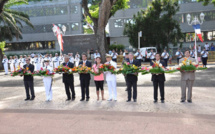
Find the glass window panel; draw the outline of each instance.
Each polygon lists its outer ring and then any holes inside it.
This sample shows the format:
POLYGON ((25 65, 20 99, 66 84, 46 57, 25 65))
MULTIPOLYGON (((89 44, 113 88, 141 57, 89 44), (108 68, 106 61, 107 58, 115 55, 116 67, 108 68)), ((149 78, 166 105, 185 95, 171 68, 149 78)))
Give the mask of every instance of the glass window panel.
POLYGON ((73 14, 77 14, 78 12, 78 6, 74 5, 71 5, 71 13, 73 14))
POLYGON ((71 30, 74 31, 78 31, 79 29, 79 23, 71 23, 71 30))
POLYGON ((123 26, 123 19, 116 19, 114 23, 114 26, 117 28, 122 28, 123 26))

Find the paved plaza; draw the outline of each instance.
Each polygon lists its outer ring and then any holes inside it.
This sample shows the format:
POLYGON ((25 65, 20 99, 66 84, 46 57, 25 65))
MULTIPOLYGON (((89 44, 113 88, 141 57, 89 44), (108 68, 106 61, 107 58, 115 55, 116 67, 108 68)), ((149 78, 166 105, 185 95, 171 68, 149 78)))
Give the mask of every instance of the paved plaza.
MULTIPOLYGON (((190 134, 194 133, 205 134, 215 134, 215 74, 214 76, 215 69, 215 65, 210 65, 207 71, 196 71, 196 79, 193 90, 193 103, 180 103, 180 96, 181 92, 180 87, 180 73, 166 74, 165 93, 165 103, 153 103, 153 87, 150 74, 144 75, 139 75, 138 82, 138 98, 136 103, 133 102, 127 103, 127 93, 123 75, 117 75, 117 88, 118 98, 117 102, 99 101, 96 100, 96 92, 95 85, 92 78, 90 86, 90 102, 80 102, 81 96, 81 92, 78 74, 75 74, 75 82, 76 100, 72 101, 66 102, 66 96, 64 86, 62 82, 62 77, 60 74, 56 74, 54 78, 53 89, 53 102, 45 102, 45 91, 41 77, 35 77, 35 91, 36 97, 34 101, 24 101, 25 97, 25 90, 23 84, 23 78, 19 77, 4 76, 4 74, 0 72, 0 134, 5 134, 46 133, 78 133, 102 133, 127 134, 139 133, 137 134, 148 133, 152 134, 161 133, 171 133, 190 134)), ((107 84, 105 84, 105 98, 108 99, 108 93, 107 84)))

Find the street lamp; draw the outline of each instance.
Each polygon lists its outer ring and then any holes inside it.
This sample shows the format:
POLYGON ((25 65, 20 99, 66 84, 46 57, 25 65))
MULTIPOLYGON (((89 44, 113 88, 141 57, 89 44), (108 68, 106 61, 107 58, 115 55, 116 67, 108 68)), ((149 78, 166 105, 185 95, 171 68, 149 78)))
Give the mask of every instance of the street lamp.
MULTIPOLYGON (((190 26, 199 24, 202 25, 204 20, 205 14, 202 12, 200 15, 200 22, 197 16, 195 16, 193 20, 191 20, 191 16, 189 13, 187 16, 187 21, 189 26, 190 24, 190 26)), ((198 64, 197 55, 197 50, 196 35, 196 31, 195 34, 195 58, 198 64)))
POLYGON ((140 37, 142 37, 142 31, 141 31, 139 32, 138 33, 138 49, 140 49, 140 37))

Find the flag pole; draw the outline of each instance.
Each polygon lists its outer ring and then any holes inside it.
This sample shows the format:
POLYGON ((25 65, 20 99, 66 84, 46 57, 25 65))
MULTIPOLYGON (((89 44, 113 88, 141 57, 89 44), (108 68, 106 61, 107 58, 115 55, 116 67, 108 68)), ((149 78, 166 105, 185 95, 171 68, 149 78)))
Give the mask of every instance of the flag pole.
POLYGON ((196 37, 196 31, 195 33, 195 59, 197 63, 198 64, 199 64, 198 59, 197 50, 197 46, 196 42, 197 44, 196 37))

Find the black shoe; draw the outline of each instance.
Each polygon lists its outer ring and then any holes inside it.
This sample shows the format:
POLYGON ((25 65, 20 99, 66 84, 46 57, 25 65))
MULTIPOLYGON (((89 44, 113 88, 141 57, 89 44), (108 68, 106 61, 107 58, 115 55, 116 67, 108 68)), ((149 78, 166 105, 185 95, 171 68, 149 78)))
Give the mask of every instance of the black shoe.
POLYGON ((86 101, 89 101, 89 98, 87 98, 86 101))
POLYGON ((79 101, 84 101, 86 99, 82 99, 79 101))
POLYGON ((130 102, 132 100, 128 100, 125 102, 130 102))
POLYGON ((35 98, 36 97, 33 97, 29 100, 33 101, 35 98))
POLYGON ((192 103, 192 100, 187 100, 188 103, 192 103))
POLYGON ((76 100, 74 99, 76 98, 72 98, 72 101, 76 100))
POLYGON ((186 101, 184 100, 179 101, 182 103, 186 101))
POLYGON ((25 101, 31 100, 30 99, 30 98, 26 98, 25 101))
POLYGON ((161 99, 161 103, 164 103, 166 101, 162 100, 161 99))
POLYGON ((154 103, 157 103, 157 100, 154 100, 154 103))
POLYGON ((137 102, 136 98, 135 100, 134 98, 134 102, 137 102))
POLYGON ((67 100, 66 98, 66 101, 70 101, 71 99, 72 98, 68 98, 67 100))

